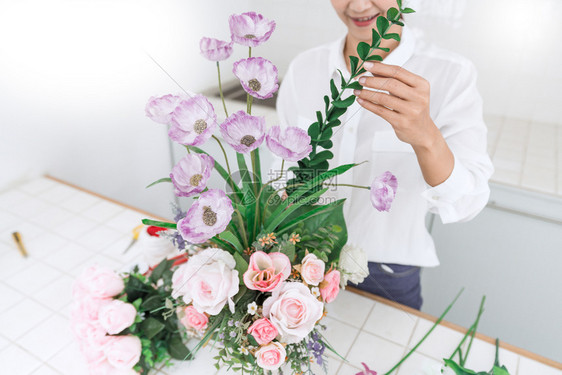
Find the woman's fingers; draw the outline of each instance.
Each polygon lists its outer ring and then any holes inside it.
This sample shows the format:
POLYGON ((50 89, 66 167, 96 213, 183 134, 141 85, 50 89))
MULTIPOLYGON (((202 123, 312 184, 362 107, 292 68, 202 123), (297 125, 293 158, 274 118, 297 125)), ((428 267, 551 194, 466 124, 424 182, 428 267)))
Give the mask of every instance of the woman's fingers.
POLYGON ((364 76, 359 79, 359 83, 365 87, 380 90, 388 91, 393 95, 401 98, 407 100, 413 97, 414 95, 411 87, 396 79, 392 78, 376 77, 372 77, 364 76))
POLYGON ((366 70, 370 72, 375 76, 386 77, 395 79, 411 87, 417 87, 423 84, 424 80, 423 78, 412 73, 407 70, 395 65, 390 65, 379 62, 375 63, 371 62, 366 62, 362 65, 366 70))
POLYGON ((378 104, 397 112, 404 112, 409 104, 402 99, 396 96, 391 95, 386 93, 374 91, 364 89, 362 90, 355 90, 354 93, 357 97, 367 102, 370 102, 374 104, 378 104))
MULTIPOLYGON (((395 124, 398 120, 400 115, 396 112, 392 110, 387 108, 383 105, 377 104, 367 100, 358 97, 357 101, 361 106, 375 114, 381 117, 391 124, 395 124)), ((387 96, 387 94, 383 94, 387 96)))

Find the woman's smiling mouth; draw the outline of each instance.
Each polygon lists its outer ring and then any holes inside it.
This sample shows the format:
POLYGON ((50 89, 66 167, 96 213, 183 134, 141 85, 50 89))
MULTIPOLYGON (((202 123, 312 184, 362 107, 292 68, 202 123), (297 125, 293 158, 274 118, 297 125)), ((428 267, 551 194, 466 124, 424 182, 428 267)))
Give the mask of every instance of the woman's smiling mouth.
POLYGON ((379 14, 379 13, 376 14, 371 16, 363 17, 349 17, 357 27, 364 27, 368 26, 376 19, 379 14))

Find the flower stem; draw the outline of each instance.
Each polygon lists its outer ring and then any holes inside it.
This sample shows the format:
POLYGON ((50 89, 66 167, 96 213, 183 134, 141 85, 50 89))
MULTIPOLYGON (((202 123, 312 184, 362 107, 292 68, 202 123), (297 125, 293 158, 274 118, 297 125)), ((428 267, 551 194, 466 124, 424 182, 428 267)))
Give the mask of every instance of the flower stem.
POLYGON ((459 344, 449 358, 451 360, 458 351, 460 359, 459 364, 464 367, 464 362, 465 364, 467 358, 470 351, 471 345, 479 323, 479 320, 484 310, 484 305, 486 297, 483 295, 477 317, 475 321, 467 331, 465 335, 459 344), (466 352, 463 357, 461 348, 465 341, 470 334, 471 338, 466 352))
POLYGON ((459 292, 454 299, 436 321, 430 329, 414 347, 410 350, 406 356, 401 359, 398 363, 387 372, 383 375, 389 375, 397 368, 413 353, 417 350, 417 349, 431 333, 443 319, 456 302, 457 300, 463 292, 465 288, 462 288, 459 292))
POLYGON ((244 247, 247 248, 248 248, 248 240, 246 231, 245 224, 244 220, 239 210, 237 209, 234 210, 237 215, 237 216, 239 223, 240 229, 242 233, 242 239, 244 243, 244 247))
POLYGON ((232 176, 231 170, 230 168, 228 158, 225 150, 220 140, 214 135, 211 136, 216 140, 220 147, 224 155, 228 173, 231 178, 232 176))
POLYGON ((220 70, 219 61, 217 61, 217 67, 218 77, 219 91, 223 106, 226 116, 227 117, 229 116, 225 103, 222 87, 221 81, 221 77, 220 70))
POLYGON ((339 186, 348 187, 359 188, 368 190, 372 189, 368 186, 365 186, 349 184, 324 184, 324 186, 328 186, 339 187, 339 186))

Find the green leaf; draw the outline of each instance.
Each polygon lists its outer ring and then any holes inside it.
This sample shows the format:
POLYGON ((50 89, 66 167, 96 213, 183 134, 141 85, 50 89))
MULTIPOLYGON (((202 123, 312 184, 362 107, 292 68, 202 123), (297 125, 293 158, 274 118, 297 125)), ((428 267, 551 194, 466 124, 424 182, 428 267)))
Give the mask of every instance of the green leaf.
POLYGON ((365 60, 365 59, 368 55, 370 51, 370 45, 364 42, 360 42, 357 47, 357 51, 358 55, 361 60, 365 60))
POLYGON ((185 360, 189 358, 191 353, 189 349, 185 345, 182 340, 180 335, 176 333, 171 335, 168 342, 168 352, 172 358, 180 360, 185 360))
POLYGON ((402 10, 402 0, 397 0, 397 4, 400 10, 401 8, 402 10))
MULTIPOLYGON (((350 66, 352 75, 354 75, 359 62, 358 58, 354 56, 350 56, 350 66)), ((343 76, 342 78, 342 83, 343 81, 343 76)))
POLYGON ((454 371, 456 375, 474 375, 478 374, 475 371, 467 369, 464 368, 453 361, 448 359, 444 359, 445 364, 452 370, 454 371))
POLYGON ((157 184, 164 182, 172 182, 171 178, 167 177, 166 178, 162 178, 153 182, 145 187, 145 188, 149 188, 157 184))
POLYGON ((377 49, 387 52, 391 51, 390 50, 389 48, 379 47, 377 49))
POLYGON ((154 295, 150 297, 149 297, 145 300, 143 302, 140 307, 141 312, 142 311, 150 311, 155 310, 163 306, 165 302, 163 297, 159 295, 154 295))
POLYGON ((177 229, 177 225, 176 223, 172 223, 159 221, 148 219, 143 219, 142 222, 143 224, 151 226, 155 226, 164 228, 177 229))
POLYGON ((319 124, 323 124, 323 119, 321 111, 316 111, 316 113, 317 119, 319 124))
POLYGON ((369 56, 366 60, 367 61, 383 61, 383 58, 381 56, 377 55, 373 55, 369 56))
MULTIPOLYGON (((323 141, 328 140, 332 137, 333 133, 333 132, 332 128, 328 127, 322 132, 322 134, 318 139, 318 141, 323 141)), ((316 158, 316 156, 313 157, 316 158)))
POLYGON ((157 282, 160 278, 162 278, 163 273, 171 267, 174 262, 174 260, 163 259, 158 265, 157 265, 151 273, 149 277, 150 282, 153 283, 157 282))
POLYGON ((410 8, 406 8, 402 10, 402 13, 406 14, 410 13, 414 13, 416 11, 410 8))
POLYGON ((330 140, 327 141, 319 142, 318 145, 326 149, 329 149, 333 147, 333 142, 330 140))
POLYGON ((327 112, 329 107, 330 102, 330 98, 326 95, 324 96, 325 108, 325 112, 327 112))
POLYGON ((389 8, 387 12, 387 19, 390 21, 398 20, 400 16, 398 9, 394 8, 389 8))
POLYGON ((238 272, 239 279, 240 283, 240 285, 244 285, 243 277, 244 271, 245 273, 248 268, 248 263, 241 254, 237 253, 234 253, 233 256, 236 262, 236 264, 235 268, 238 272))
POLYGON ((241 253, 243 252, 244 248, 239 239, 231 232, 227 230, 218 235, 219 238, 224 240, 233 245, 235 249, 239 251, 241 253))
POLYGON ((310 165, 313 166, 318 164, 326 160, 332 159, 334 156, 332 152, 325 150, 326 151, 322 151, 316 155, 310 165))
POLYGON ((504 366, 499 367, 497 366, 493 366, 492 373, 494 375, 510 375, 506 367, 504 366))
POLYGON ((389 21, 384 17, 378 17, 376 22, 377 28, 381 36, 384 37, 385 34, 389 27, 389 21))
POLYGON ((355 100, 356 97, 352 95, 347 98, 343 100, 334 101, 332 104, 337 108, 346 108, 352 105, 355 100))
POLYGON ((346 89, 362 90, 363 88, 363 86, 356 81, 354 81, 347 85, 346 89))
POLYGON ((334 78, 330 80, 330 84, 331 96, 334 101, 339 95, 339 92, 335 84, 334 78))
POLYGON ((125 289, 124 291, 127 296, 128 301, 131 302, 135 301, 140 298, 143 298, 153 290, 153 289, 149 287, 141 281, 138 277, 131 275, 126 281, 125 289))
POLYGON ((384 34, 384 39, 393 39, 397 41, 400 41, 400 37, 399 34, 395 33, 384 34))
POLYGON ((320 127, 318 123, 319 122, 315 122, 310 125, 308 129, 308 134, 311 138, 312 139, 317 139, 319 135, 320 131, 320 127))
POLYGON ((151 339, 164 329, 165 325, 161 322, 153 317, 150 317, 146 319, 140 324, 141 328, 141 329, 145 336, 149 339, 151 339))
POLYGON ((331 122, 338 119, 338 118, 346 112, 346 108, 341 108, 333 107, 328 115, 328 121, 331 122))
POLYGON ((403 27, 404 25, 404 23, 400 21, 394 21, 393 23, 395 24, 403 27))
POLYGON ((379 46, 381 41, 381 37, 379 33, 377 32, 375 28, 373 28, 372 31, 372 38, 371 47, 377 47, 379 46))

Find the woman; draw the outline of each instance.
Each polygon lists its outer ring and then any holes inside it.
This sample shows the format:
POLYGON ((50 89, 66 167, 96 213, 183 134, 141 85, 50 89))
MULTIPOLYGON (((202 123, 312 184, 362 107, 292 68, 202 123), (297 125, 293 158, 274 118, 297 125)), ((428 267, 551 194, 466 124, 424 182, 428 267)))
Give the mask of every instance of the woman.
MULTIPOLYGON (((389 170, 398 178, 398 190, 390 212, 378 212, 369 205, 369 190, 338 187, 337 196, 349 198, 344 208, 349 234, 349 242, 364 249, 368 255, 370 275, 359 288, 417 309, 421 308, 420 267, 433 267, 439 264, 432 239, 425 227, 425 218, 428 211, 439 215, 444 223, 467 221, 476 216, 487 203, 489 196, 488 180, 494 170, 486 150, 487 130, 482 118, 482 101, 476 87, 476 71, 472 63, 460 56, 440 49, 415 38, 410 29, 394 25, 390 31, 399 34, 401 41, 384 40, 382 46, 390 49, 388 53, 382 52, 383 63, 365 63, 368 72, 358 81, 364 86, 363 90, 354 92, 358 99, 348 110, 333 137, 335 160, 340 164, 355 161, 370 161, 343 175, 337 182, 370 186, 373 177, 389 170)), ((347 34, 336 41, 301 53, 290 64, 279 93, 277 107, 282 125, 297 125, 306 128, 315 120, 315 112, 323 107, 323 96, 329 92, 329 79, 338 79, 340 69, 348 80, 350 68, 349 55, 355 56, 358 42, 371 42, 371 30, 376 24, 376 18, 397 5, 395 0, 331 0, 332 6, 347 27, 347 34)))

